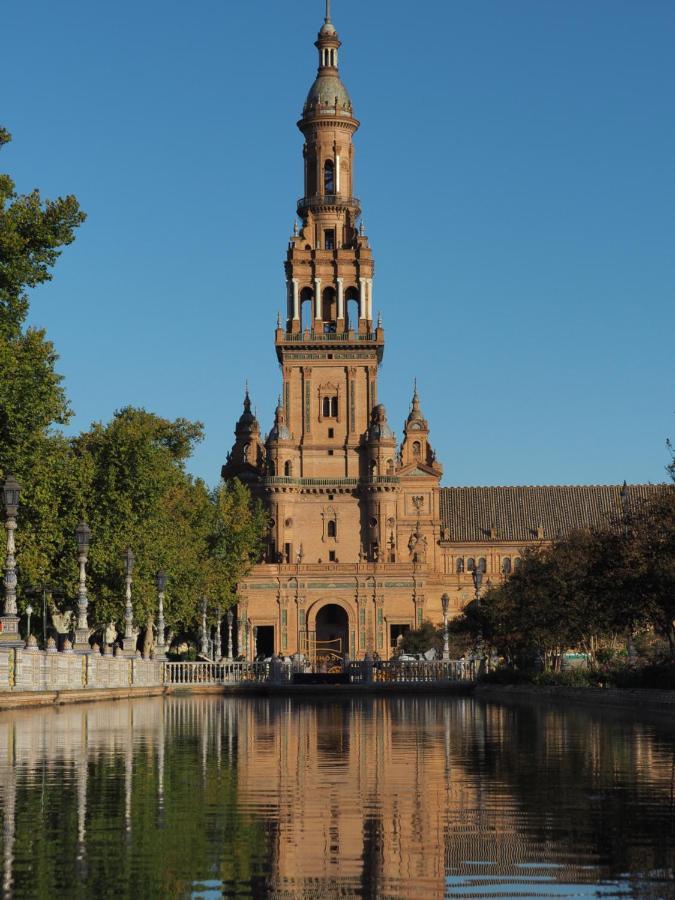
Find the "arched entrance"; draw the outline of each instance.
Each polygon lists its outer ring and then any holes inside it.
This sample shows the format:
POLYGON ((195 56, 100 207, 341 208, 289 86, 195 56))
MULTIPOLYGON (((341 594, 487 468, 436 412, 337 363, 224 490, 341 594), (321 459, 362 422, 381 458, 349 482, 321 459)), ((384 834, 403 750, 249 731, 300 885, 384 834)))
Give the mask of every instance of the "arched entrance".
POLYGON ((315 628, 316 642, 316 657, 326 656, 331 657, 343 657, 349 648, 348 641, 349 623, 347 611, 337 604, 327 604, 317 612, 315 628))

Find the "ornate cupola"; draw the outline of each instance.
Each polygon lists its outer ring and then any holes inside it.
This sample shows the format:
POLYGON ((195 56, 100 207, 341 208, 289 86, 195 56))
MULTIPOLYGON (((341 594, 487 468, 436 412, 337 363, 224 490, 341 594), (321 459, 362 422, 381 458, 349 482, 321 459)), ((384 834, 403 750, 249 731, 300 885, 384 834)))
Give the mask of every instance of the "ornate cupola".
POLYGON ((412 466, 419 466, 426 467, 434 473, 442 473, 442 467, 436 460, 435 454, 429 443, 429 425, 421 409, 420 401, 416 383, 415 384, 410 412, 404 425, 404 439, 401 449, 401 462, 403 467, 412 466))
POLYGON ((264 465, 265 459, 265 451, 261 438, 259 422, 253 412, 248 388, 246 388, 243 406, 243 411, 235 427, 235 443, 231 451, 228 455, 226 464, 222 467, 221 474, 223 478, 237 478, 242 481, 252 481, 256 480, 264 465))

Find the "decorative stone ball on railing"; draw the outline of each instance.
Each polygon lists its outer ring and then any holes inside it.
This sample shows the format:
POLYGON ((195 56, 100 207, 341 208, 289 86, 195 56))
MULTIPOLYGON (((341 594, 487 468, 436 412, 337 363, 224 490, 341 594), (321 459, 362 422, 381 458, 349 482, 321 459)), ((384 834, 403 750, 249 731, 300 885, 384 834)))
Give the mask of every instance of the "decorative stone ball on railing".
POLYGON ((53 637, 49 637, 47 643, 47 649, 46 647, 48 653, 57 653, 57 647, 55 639, 53 637))
POLYGON ((37 638, 33 634, 29 635, 25 644, 25 650, 31 652, 35 652, 39 650, 38 645, 37 638))
POLYGON ((64 642, 63 647, 63 653, 67 653, 71 654, 74 652, 73 649, 72 642, 68 639, 67 638, 64 642))

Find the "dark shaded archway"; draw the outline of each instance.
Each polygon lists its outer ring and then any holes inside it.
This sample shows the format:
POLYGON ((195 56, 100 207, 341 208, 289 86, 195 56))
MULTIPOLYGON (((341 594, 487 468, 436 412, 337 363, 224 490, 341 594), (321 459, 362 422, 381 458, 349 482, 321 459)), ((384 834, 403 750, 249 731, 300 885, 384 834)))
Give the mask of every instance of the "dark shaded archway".
POLYGON ((326 651, 343 657, 348 650, 348 638, 349 622, 347 612, 340 606, 336 604, 327 604, 318 611, 316 618, 316 634, 317 656, 324 656, 326 651))

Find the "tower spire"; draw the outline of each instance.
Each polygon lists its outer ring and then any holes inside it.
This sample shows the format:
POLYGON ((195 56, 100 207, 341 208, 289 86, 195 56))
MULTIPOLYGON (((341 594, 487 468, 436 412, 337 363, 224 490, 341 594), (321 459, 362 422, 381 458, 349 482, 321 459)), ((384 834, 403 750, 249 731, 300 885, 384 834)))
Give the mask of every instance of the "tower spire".
POLYGON ((326 0, 326 9, 325 22, 330 24, 331 20, 331 0, 326 0))

